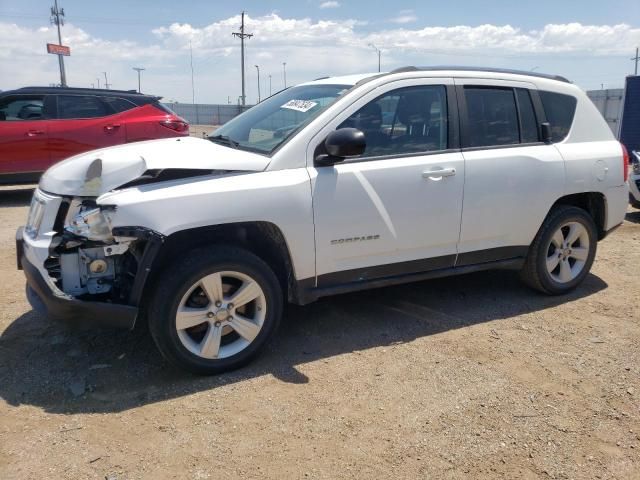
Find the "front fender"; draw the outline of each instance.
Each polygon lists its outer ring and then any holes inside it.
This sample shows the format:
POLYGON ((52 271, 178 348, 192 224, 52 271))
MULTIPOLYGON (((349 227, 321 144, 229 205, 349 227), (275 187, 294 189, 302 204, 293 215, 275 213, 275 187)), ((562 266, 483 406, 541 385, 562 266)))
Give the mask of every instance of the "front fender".
POLYGON ((280 228, 289 246, 291 258, 297 278, 301 279, 315 276, 313 213, 312 208, 310 180, 305 168, 237 174, 219 177, 194 178, 133 187, 108 193, 98 198, 98 204, 116 206, 109 214, 113 228, 135 225, 147 228, 166 236, 185 230, 214 225, 244 222, 269 222, 280 228))

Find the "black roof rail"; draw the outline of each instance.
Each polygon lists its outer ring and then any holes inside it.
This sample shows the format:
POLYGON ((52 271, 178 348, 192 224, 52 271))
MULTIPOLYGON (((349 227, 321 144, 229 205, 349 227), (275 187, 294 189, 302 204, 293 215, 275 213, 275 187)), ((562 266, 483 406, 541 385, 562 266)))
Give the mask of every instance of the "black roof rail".
POLYGON ((501 68, 485 67, 455 66, 448 66, 430 66, 424 67, 408 66, 396 69, 388 73, 390 74, 417 71, 432 71, 451 70, 458 71, 483 72, 513 74, 534 77, 542 78, 559 81, 566 83, 573 83, 565 77, 558 75, 546 74, 544 73, 501 68))
MULTIPOLYGON (((157 96, 142 93, 138 93, 135 89, 127 90, 105 89, 98 88, 78 87, 60 87, 62 86, 54 87, 32 86, 26 86, 28 87, 23 87, 10 91, 19 92, 23 92, 28 91, 36 93, 58 93, 62 92, 69 93, 74 93, 78 92, 87 93, 91 93, 100 95, 115 94, 125 94, 131 96, 138 96, 155 97, 157 96)), ((6 91, 2 93, 8 92, 6 91)))

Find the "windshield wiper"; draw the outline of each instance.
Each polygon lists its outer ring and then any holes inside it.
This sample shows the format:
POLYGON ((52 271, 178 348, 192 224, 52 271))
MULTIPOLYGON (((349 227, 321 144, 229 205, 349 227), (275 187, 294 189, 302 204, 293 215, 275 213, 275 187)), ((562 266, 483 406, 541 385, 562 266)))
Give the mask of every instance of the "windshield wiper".
POLYGON ((223 135, 215 135, 213 136, 209 136, 208 139, 213 142, 218 143, 224 144, 230 146, 234 148, 238 148, 240 144, 236 141, 227 136, 223 135))

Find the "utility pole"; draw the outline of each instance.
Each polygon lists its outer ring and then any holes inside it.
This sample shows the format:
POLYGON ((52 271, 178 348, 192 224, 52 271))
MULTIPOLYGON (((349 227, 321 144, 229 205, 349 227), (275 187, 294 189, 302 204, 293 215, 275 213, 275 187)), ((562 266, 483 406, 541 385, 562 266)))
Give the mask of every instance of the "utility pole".
POLYGON ((636 50, 635 57, 631 58, 631 60, 635 61, 635 64, 634 75, 638 76, 638 63, 640 59, 639 53, 639 49, 637 46, 636 50))
POLYGON ((245 38, 250 38, 254 35, 252 34, 245 33, 244 20, 245 12, 243 11, 241 15, 241 21, 240 32, 233 32, 232 36, 240 38, 241 44, 241 67, 242 89, 241 102, 243 106, 246 104, 245 85, 245 73, 244 50, 244 42, 245 38))
POLYGON ((285 90, 287 88, 286 75, 286 62, 283 62, 283 70, 284 86, 285 90))
MULTIPOLYGON (((51 9, 51 23, 57 25, 58 40, 58 44, 62 46, 61 31, 61 25, 64 25, 64 9, 59 9, 57 4, 57 0, 54 0, 54 5, 51 9)), ((64 56, 58 53, 61 87, 67 87, 66 75, 63 57, 64 56)))
POLYGON ((259 104, 261 100, 260 85, 260 70, 258 65, 254 65, 257 70, 258 88, 258 102, 259 104))
POLYGON ((141 93, 141 72, 145 70, 145 68, 139 67, 133 67, 133 70, 137 71, 138 79, 138 92, 141 93))
POLYGON ((195 103, 195 93, 194 72, 193 61, 192 44, 191 39, 189 43, 190 49, 190 62, 191 72, 192 94, 192 103, 195 107, 196 119, 196 124, 199 124, 199 115, 198 108, 195 103))
POLYGON ((381 50, 371 43, 367 44, 372 47, 376 50, 378 57, 378 72, 382 71, 381 70, 381 50))
POLYGON ((269 96, 273 95, 272 94, 272 76, 273 75, 269 74, 269 96))
POLYGON ((112 85, 108 83, 107 76, 107 72, 102 72, 104 75, 105 79, 104 86, 105 84, 105 89, 109 89, 109 86, 112 85))
POLYGON ((100 78, 98 77, 96 77, 98 87, 96 88, 100 89, 100 78))

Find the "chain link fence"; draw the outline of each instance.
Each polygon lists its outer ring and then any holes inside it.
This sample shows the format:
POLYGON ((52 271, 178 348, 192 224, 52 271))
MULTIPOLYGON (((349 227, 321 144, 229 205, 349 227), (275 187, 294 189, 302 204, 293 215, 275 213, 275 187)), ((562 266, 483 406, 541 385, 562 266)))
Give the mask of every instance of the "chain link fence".
POLYGON ((220 104, 196 104, 174 103, 162 103, 167 107, 183 118, 189 123, 193 125, 222 125, 241 113, 249 109, 253 105, 240 106, 242 105, 220 104))

